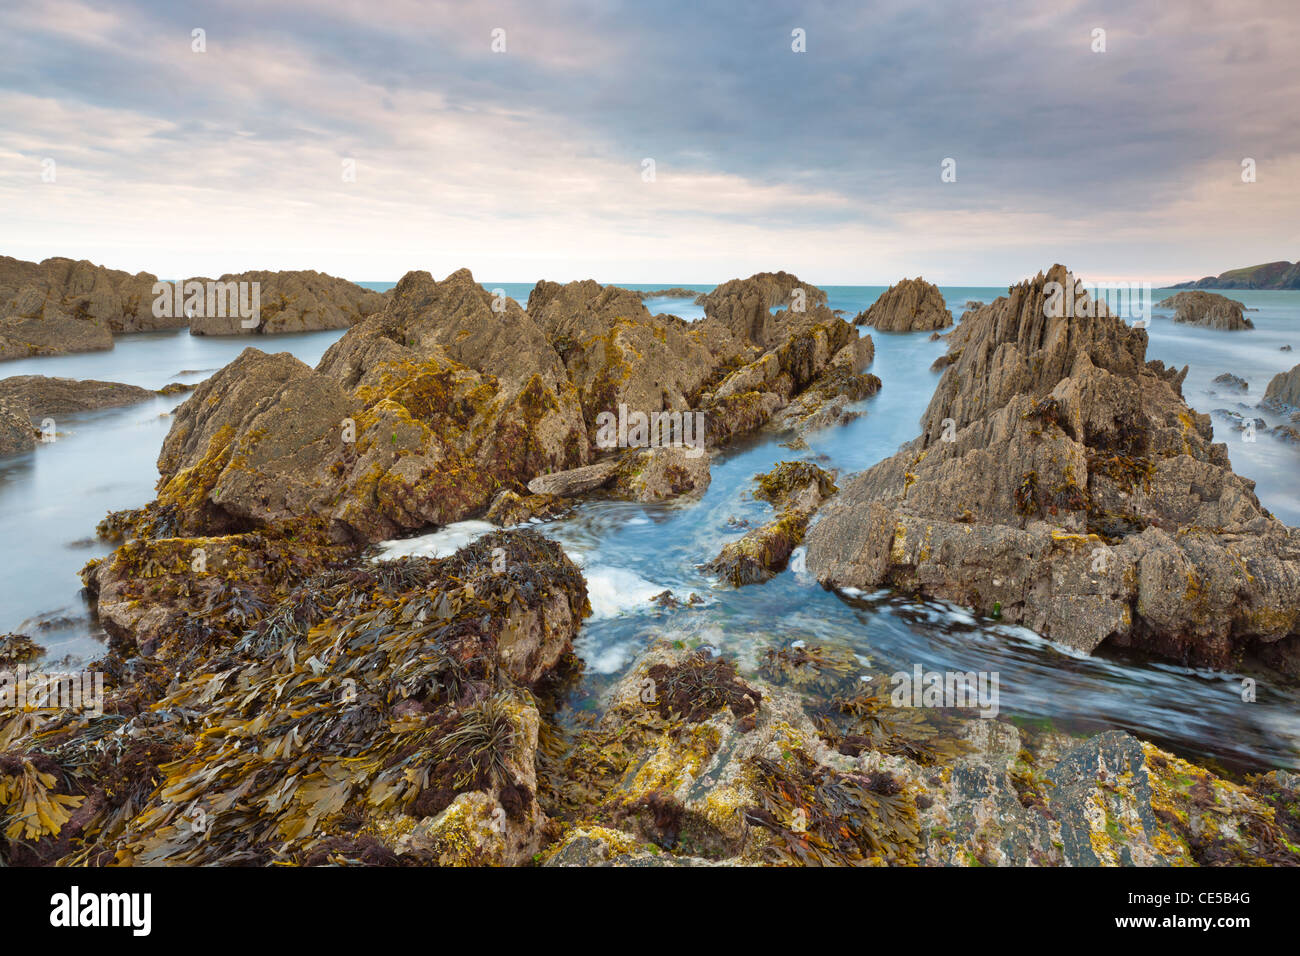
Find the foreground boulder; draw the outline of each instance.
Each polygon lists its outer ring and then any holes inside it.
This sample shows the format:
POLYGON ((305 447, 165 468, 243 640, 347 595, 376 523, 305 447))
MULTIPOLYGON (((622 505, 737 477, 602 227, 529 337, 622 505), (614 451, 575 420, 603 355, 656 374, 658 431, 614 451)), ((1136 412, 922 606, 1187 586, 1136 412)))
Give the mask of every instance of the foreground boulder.
POLYGON ((879 331, 894 332, 925 331, 943 329, 953 325, 953 318, 938 287, 918 277, 914 279, 905 279, 892 286, 869 307, 854 319, 854 324, 871 326, 879 331))
POLYGON ((81 380, 33 375, 0 378, 0 399, 25 410, 30 418, 39 421, 47 417, 56 417, 98 409, 124 406, 150 400, 157 397, 158 393, 136 386, 121 383, 92 380, 81 380))
POLYGON ((260 307, 259 323, 251 328, 242 327, 243 319, 236 310, 222 310, 231 314, 221 316, 199 311, 188 320, 192 335, 274 334, 350 328, 365 318, 382 310, 386 300, 384 295, 346 280, 311 270, 296 271, 257 271, 223 275, 217 283, 258 283, 260 307))
POLYGON ((1228 331, 1254 329, 1253 322, 1244 316, 1244 304, 1218 294, 1197 290, 1180 292, 1157 303, 1155 308, 1175 309, 1174 322, 1228 331))
POLYGON ((1251 652, 1282 669, 1300 673, 1300 530, 1284 526, 1259 505, 1251 482, 1233 473, 1224 445, 1213 443, 1209 417, 1190 410, 1181 394, 1182 373, 1145 360, 1146 334, 1109 315, 1104 306, 1047 317, 1045 283, 1074 281, 1059 265, 976 313, 950 336, 950 363, 922 419, 922 434, 890 458, 847 480, 808 535, 807 567, 827 585, 866 588, 891 586, 960 603, 1026 626, 1087 653, 1107 641, 1190 663, 1227 668, 1251 652))
MULTIPOLYGON (((412 558, 374 566, 355 563, 313 573, 272 600, 247 603, 239 620, 227 612, 194 614, 154 656, 122 644, 96 666, 106 674, 105 715, 67 710, 41 727, 40 743, 27 735, 22 712, 0 709, 0 795, 8 818, 30 801, 50 808, 0 836, 0 859, 9 864, 56 863, 136 865, 522 864, 542 847, 547 819, 536 798, 539 716, 531 689, 567 655, 581 619, 590 610, 581 576, 556 544, 523 531, 489 535, 443 560, 412 558), (43 746, 58 741, 56 759, 43 746)), ((245 582, 245 573, 212 564, 209 577, 245 582)))

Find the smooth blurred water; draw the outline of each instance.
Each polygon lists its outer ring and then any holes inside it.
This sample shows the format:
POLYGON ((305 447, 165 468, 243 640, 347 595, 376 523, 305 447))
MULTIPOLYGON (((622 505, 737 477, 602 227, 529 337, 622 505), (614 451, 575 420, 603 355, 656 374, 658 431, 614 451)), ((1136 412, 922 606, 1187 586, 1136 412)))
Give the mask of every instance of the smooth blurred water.
MULTIPOLYGON (((873 334, 882 391, 862 405, 865 417, 810 437, 808 451, 794 452, 766 439, 740 443, 715 457, 709 491, 698 501, 651 505, 601 500, 584 503, 568 517, 541 526, 583 564, 596 613, 584 626, 577 647, 588 666, 577 696, 589 698, 617 676, 656 636, 712 646, 753 665, 766 647, 812 639, 851 648, 876 680, 919 663, 928 670, 998 672, 1003 716, 1043 717, 1068 730, 1127 729, 1184 754, 1214 758, 1231 767, 1300 767, 1300 691, 1261 677, 1256 704, 1240 701, 1240 675, 1206 673, 1172 666, 1074 655, 1022 629, 977 620, 961 609, 888 595, 848 596, 827 592, 805 575, 789 570, 765 584, 737 590, 721 585, 699 570, 725 543, 772 516, 771 508, 751 498, 752 477, 784 459, 807 458, 846 474, 872 465, 918 434, 918 421, 939 377, 928 368, 946 348, 923 333, 873 334), (666 589, 684 601, 694 592, 706 601, 701 607, 663 610, 647 599, 666 589)), ((60 442, 0 462, 0 534, 5 542, 0 587, 0 631, 26 631, 50 649, 52 656, 92 657, 99 648, 78 593, 77 569, 108 548, 86 540, 107 510, 141 505, 152 497, 157 455, 175 398, 59 421, 60 442), (70 613, 77 619, 61 629, 39 633, 33 626, 37 617, 70 613)), ((1185 389, 1190 404, 1203 411, 1231 404, 1210 394, 1212 377, 1228 370, 1250 381, 1249 403, 1259 400, 1270 376, 1300 361, 1277 348, 1287 340, 1300 347, 1300 293, 1233 293, 1254 308, 1255 332, 1226 333, 1176 326, 1162 313, 1151 324, 1149 357, 1191 367, 1185 389)), ((124 337, 113 352, 0 364, 0 376, 30 373, 123 381, 156 389, 170 380, 200 380, 251 344, 265 350, 290 351, 312 365, 341 333, 333 332, 250 340, 195 337, 179 332, 124 337)), ((1239 472, 1257 481, 1262 502, 1284 520, 1300 524, 1300 496, 1296 481, 1300 450, 1261 433, 1252 445, 1216 424, 1239 472)), ((851 317, 876 299, 885 287, 828 287, 829 305, 851 317)), ((395 550, 429 550, 480 533, 487 526, 466 524, 396 545, 395 550)), ((953 315, 960 316, 967 298, 991 302, 1004 288, 944 288, 953 315)), ((700 313, 690 300, 647 300, 647 307, 696 319, 700 313)), ((483 284, 526 303, 531 284, 483 284)), ((392 283, 367 283, 381 291, 392 283)))

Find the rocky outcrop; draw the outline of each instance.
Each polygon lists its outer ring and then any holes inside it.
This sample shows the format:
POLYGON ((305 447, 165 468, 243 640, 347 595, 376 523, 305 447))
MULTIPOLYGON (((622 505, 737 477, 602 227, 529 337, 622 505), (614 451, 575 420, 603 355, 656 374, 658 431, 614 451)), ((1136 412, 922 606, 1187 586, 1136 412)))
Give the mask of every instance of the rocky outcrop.
POLYGON ((1284 408, 1300 408, 1300 364, 1286 372, 1280 373, 1271 379, 1265 393, 1264 403, 1280 410, 1284 408))
POLYGON ((871 326, 879 331, 894 332, 927 331, 947 328, 953 325, 953 319, 941 293, 936 286, 918 277, 914 279, 904 279, 892 286, 869 307, 854 319, 854 324, 871 326))
POLYGON ((1249 387, 1248 383, 1240 377, 1230 373, 1222 373, 1212 380, 1213 384, 1218 385, 1229 391, 1240 393, 1244 393, 1248 391, 1249 387))
POLYGON ((1291 657, 1300 629, 1300 530, 1284 526, 1260 506, 1251 482, 1233 473, 1224 445, 1213 443, 1209 417, 1192 411, 1181 396, 1181 373, 1145 359, 1146 333, 1127 326, 1097 302, 1097 316, 1045 314, 1046 282, 1073 282, 1063 266, 1021 284, 952 332, 949 349, 960 356, 945 370, 922 420, 922 434, 890 458, 845 482, 808 536, 807 567, 828 585, 867 588, 891 586, 953 601, 1016 622, 1087 653, 1108 642, 1183 661, 1226 668, 1251 651, 1279 660, 1291 657))
MULTIPOLYGON (((298 271, 255 271, 221 276, 217 283, 257 283, 260 310, 257 325, 244 328, 245 319, 234 309, 220 309, 226 315, 217 315, 217 309, 196 311, 188 320, 192 335, 261 335, 350 328, 385 307, 386 295, 365 288, 349 281, 311 270, 298 271)), ((193 280, 208 283, 206 279, 193 280)))
POLYGON ((323 519, 337 538, 366 543, 484 512, 501 485, 522 487, 533 475, 584 463, 589 455, 577 395, 543 335, 516 304, 495 313, 492 298, 464 269, 438 283, 426 273, 410 273, 398 285, 385 310, 349 330, 312 370, 288 354, 267 355, 252 348, 200 385, 179 409, 159 459, 158 509, 174 511, 187 533, 229 533, 323 519))
POLYGON ((0 456, 12 455, 32 450, 36 442, 36 434, 25 407, 16 406, 0 397, 0 456))
POLYGON ((785 569, 792 552, 803 540, 809 521, 823 501, 838 490, 831 475, 811 462, 782 462, 767 474, 755 476, 759 487, 754 496, 769 501, 779 512, 775 519, 747 533, 737 541, 727 543, 716 558, 704 566, 704 570, 717 574, 734 587, 763 582, 785 569))
POLYGON ((780 343, 784 331, 773 322, 772 309, 781 305, 794 314, 806 313, 817 306, 824 306, 827 300, 826 293, 817 287, 802 282, 794 275, 782 271, 774 273, 759 273, 744 279, 729 280, 696 300, 704 309, 710 325, 724 328, 739 341, 751 343, 764 350, 780 343))
POLYGON ((132 274, 65 258, 49 258, 37 264, 0 255, 0 359, 111 349, 114 334, 184 326, 185 319, 158 318, 153 315, 153 286, 158 278, 148 273, 132 274))
POLYGON ((1240 303, 1217 294, 1201 291, 1180 292, 1157 303, 1154 308, 1175 309, 1174 322, 1228 331, 1254 329, 1253 322, 1244 316, 1244 306, 1240 303))
POLYGON ((616 287, 603 287, 591 280, 561 285, 543 280, 535 285, 528 299, 528 315, 563 361, 563 370, 576 389, 593 445, 597 441, 598 417, 603 413, 618 417, 621 407, 646 416, 661 411, 687 411, 722 359, 709 349, 700 334, 683 321, 669 316, 651 316, 636 293, 616 287))
POLYGON ((682 287, 673 287, 668 289, 658 290, 634 290, 638 296, 644 300, 647 299, 664 298, 697 300, 700 296, 708 294, 682 287))
POLYGON ((98 409, 124 406, 154 399, 158 393, 134 385, 94 380, 81 380, 33 375, 0 378, 0 400, 7 401, 14 407, 24 408, 31 419, 39 421, 48 416, 55 417, 98 409))

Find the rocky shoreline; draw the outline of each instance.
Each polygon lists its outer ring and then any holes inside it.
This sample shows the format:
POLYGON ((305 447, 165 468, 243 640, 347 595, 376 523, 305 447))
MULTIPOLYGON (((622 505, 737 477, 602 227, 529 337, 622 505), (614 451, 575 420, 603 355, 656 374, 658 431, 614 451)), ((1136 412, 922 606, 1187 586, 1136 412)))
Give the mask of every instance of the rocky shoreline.
MULTIPOLYGON (((1300 863, 1300 779, 1283 769, 1233 780, 1119 731, 1082 738, 956 711, 903 707, 843 649, 799 641, 765 651, 755 665, 678 643, 652 642, 585 719, 565 710, 565 694, 584 668, 572 645, 591 606, 583 573, 541 528, 518 526, 595 496, 662 502, 704 492, 712 453, 754 434, 798 436, 845 421, 878 389, 872 340, 826 307, 826 293, 782 272, 731 280, 700 299, 706 318, 693 323, 646 311, 641 293, 590 282, 537 283, 526 306, 496 300, 463 269, 442 280, 409 272, 375 311, 356 320, 315 366, 250 347, 180 404, 159 456, 156 500, 106 517, 97 531, 119 547, 81 572, 109 640, 102 714, 67 711, 39 725, 19 709, 0 707, 0 860, 9 865, 1195 865, 1300 863), (374 543, 484 515, 499 527, 446 557, 375 560, 374 543), (652 441, 657 426, 682 439, 652 441)), ((808 569, 830 587, 889 587, 955 601, 1090 652, 1105 642, 1200 665, 1228 668, 1249 654, 1282 673, 1300 673, 1300 532, 1271 518, 1181 395, 1182 374, 1145 360, 1146 333, 1107 315, 1046 317, 1043 284, 1066 275, 1059 265, 969 313, 948 338, 950 358, 916 439, 866 473, 835 475, 807 461, 784 461, 755 480, 775 517, 721 550, 710 567, 738 589, 780 573, 806 539, 808 569)), ((20 381, 0 391, 0 436, 23 393, 47 410, 91 390, 20 381)), ((916 326, 926 291, 912 286, 883 311, 916 326)), ((33 673, 26 692, 49 691, 33 673)))

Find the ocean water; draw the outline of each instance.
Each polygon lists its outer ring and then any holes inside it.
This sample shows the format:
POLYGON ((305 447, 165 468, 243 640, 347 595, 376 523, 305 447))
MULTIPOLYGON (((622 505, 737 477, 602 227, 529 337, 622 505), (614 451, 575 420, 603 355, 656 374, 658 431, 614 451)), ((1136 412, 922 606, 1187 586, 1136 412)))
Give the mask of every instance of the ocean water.
MULTIPOLYGON (((975 618, 966 609, 894 595, 827 592, 807 575, 792 569, 761 585, 732 590, 699 569, 725 544, 771 516, 770 506, 751 497, 752 477, 780 461, 803 457, 846 474, 868 467, 913 437, 939 375, 928 370, 946 346, 922 333, 873 333, 882 390, 860 405, 861 419, 811 436, 808 451, 794 452, 767 438, 740 442, 714 457, 710 489, 697 501, 651 505, 603 500, 586 501, 565 518, 539 524, 584 568, 593 607, 576 645, 587 666, 572 703, 579 707, 596 698, 650 641, 660 637, 723 651, 752 667, 765 649, 804 639, 850 648, 863 666, 862 677, 884 682, 896 670, 991 671, 999 674, 1001 716, 1047 721, 1070 731, 1129 730, 1180 753, 1212 759, 1233 768, 1300 767, 1300 689, 1259 674, 1258 701, 1241 703, 1241 676, 1110 657, 1080 657, 1024 629, 975 618), (662 610, 648 599, 666 589, 685 602, 694 593, 704 602, 688 609, 662 610)), ((0 631, 29 633, 48 648, 50 659, 84 662, 101 652, 102 634, 87 613, 76 572, 88 560, 111 550, 93 539, 94 525, 107 511, 141 505, 152 497, 158 452, 179 397, 60 420, 58 442, 0 461, 0 537, 5 542, 0 577, 0 631)), ((1224 333, 1173 325, 1166 312, 1153 315, 1148 356, 1191 368, 1184 389, 1190 404, 1202 411, 1258 401, 1270 376, 1300 362, 1300 354, 1279 352, 1281 344, 1300 346, 1300 292, 1237 293, 1250 309, 1256 332, 1224 333), (1211 379, 1227 370, 1249 381, 1248 397, 1216 394, 1211 379)), ((112 352, 2 363, 0 375, 36 374, 121 381, 157 388, 171 381, 198 381, 236 356, 248 341, 190 336, 183 331, 124 337, 112 352)), ((1256 481, 1261 501, 1283 520, 1300 525, 1300 449, 1260 432, 1253 444, 1215 421, 1238 472, 1256 481)), ((472 520, 382 546, 377 558, 405 553, 444 555, 489 528, 472 520)), ((255 340, 264 351, 289 351, 313 365, 341 332, 323 332, 255 340)), ((852 317, 885 291, 880 287, 827 287, 830 306, 852 317)), ((943 288, 956 317, 969 299, 991 301, 1006 288, 943 288)), ((689 299, 649 299, 647 307, 693 319, 703 314, 689 299)), ((486 283, 525 303, 532 284, 486 283)), ((1251 417, 1281 420, 1251 408, 1251 417)), ((381 291, 393 283, 364 283, 381 291)))

